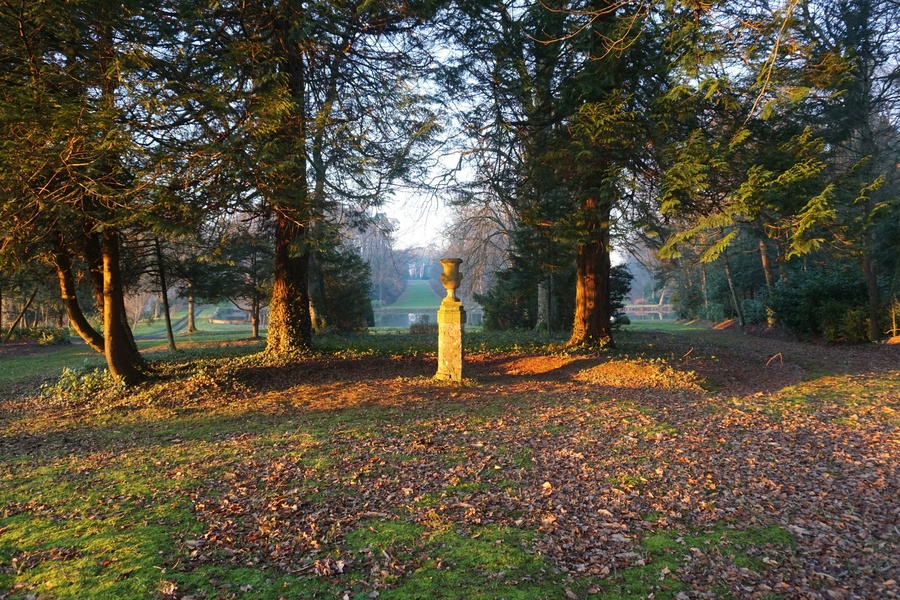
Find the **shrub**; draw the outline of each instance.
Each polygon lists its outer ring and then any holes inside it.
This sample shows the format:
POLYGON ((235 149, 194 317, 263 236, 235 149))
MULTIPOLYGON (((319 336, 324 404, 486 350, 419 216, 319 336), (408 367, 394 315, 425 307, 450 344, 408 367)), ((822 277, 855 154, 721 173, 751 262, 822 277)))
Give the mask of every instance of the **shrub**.
POLYGON ((417 322, 409 324, 409 334, 422 335, 432 334, 437 335, 438 333, 438 324, 425 322, 417 322))
POLYGON ((42 397, 54 403, 63 404, 89 403, 94 404, 101 402, 105 399, 114 397, 124 389, 124 384, 118 381, 105 369, 96 368, 90 369, 85 366, 76 369, 64 368, 57 382, 43 384, 40 389, 42 397))
POLYGON ((778 322, 797 334, 821 335, 831 341, 863 341, 868 339, 868 331, 860 336, 860 325, 865 322, 865 309, 868 300, 865 283, 861 276, 851 270, 817 270, 795 273, 789 281, 778 283, 771 301, 771 307, 778 322))
POLYGON ((841 340, 854 343, 862 343, 870 341, 869 332, 869 324, 868 311, 862 308, 846 310, 841 321, 841 329, 840 327, 841 340))
POLYGON ((614 315, 612 324, 614 328, 618 328, 622 326, 631 324, 630 318, 626 314, 623 313, 614 315))
POLYGON ((726 311, 726 307, 720 303, 712 302, 705 306, 700 307, 698 311, 698 316, 702 319, 710 321, 714 323, 720 323, 726 319, 726 315, 730 313, 730 311, 726 311))
POLYGON ((46 346, 67 344, 71 343, 70 331, 66 328, 44 328, 41 332, 38 338, 38 344, 41 346, 46 346))
POLYGON ((14 339, 29 339, 36 340, 39 345, 44 346, 67 344, 71 342, 70 332, 67 328, 51 327, 27 327, 23 328, 18 328, 13 331, 13 335, 14 339))
POLYGON ((752 299, 743 299, 741 306, 746 325, 757 324, 766 322, 767 318, 766 304, 762 300, 752 299))

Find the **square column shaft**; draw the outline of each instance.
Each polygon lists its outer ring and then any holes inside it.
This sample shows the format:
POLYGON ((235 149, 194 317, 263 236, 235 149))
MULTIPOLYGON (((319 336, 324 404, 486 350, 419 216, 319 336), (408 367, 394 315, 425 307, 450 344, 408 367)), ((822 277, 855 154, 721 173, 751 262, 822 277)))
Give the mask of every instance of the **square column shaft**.
POLYGON ((442 380, 462 381, 463 373, 463 337, 466 314, 461 301, 449 296, 442 301, 437 316, 439 336, 438 343, 438 371, 434 378, 442 380))

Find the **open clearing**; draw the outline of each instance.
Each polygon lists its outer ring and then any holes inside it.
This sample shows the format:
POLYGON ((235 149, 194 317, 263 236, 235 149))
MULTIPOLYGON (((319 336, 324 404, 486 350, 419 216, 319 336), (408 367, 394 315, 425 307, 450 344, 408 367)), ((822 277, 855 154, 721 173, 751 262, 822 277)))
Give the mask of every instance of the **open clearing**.
POLYGON ((491 350, 488 335, 472 336, 464 386, 435 382, 436 359, 399 335, 345 339, 355 350, 332 351, 287 364, 261 364, 255 357, 215 356, 158 362, 159 376, 131 394, 88 392, 80 401, 21 396, 21 386, 0 400, 0 598, 565 598, 892 598, 900 595, 900 346, 840 348, 753 337, 730 331, 637 331, 620 333, 617 349, 600 355, 557 352, 526 336, 491 350))

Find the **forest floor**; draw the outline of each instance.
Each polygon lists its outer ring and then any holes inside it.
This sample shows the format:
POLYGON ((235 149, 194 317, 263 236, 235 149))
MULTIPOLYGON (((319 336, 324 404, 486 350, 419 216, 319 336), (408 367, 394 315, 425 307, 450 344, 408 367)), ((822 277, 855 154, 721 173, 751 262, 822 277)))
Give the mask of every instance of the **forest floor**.
POLYGON ((591 355, 507 337, 506 347, 493 349, 474 335, 462 386, 433 380, 437 362, 430 352, 366 347, 389 342, 360 336, 346 342, 353 350, 330 351, 283 364, 263 364, 258 356, 177 358, 157 364, 157 377, 134 391, 109 390, 83 382, 63 393, 0 398, 0 598, 436 598, 900 598, 900 345, 841 347, 749 335, 733 330, 623 331, 615 349, 591 355))

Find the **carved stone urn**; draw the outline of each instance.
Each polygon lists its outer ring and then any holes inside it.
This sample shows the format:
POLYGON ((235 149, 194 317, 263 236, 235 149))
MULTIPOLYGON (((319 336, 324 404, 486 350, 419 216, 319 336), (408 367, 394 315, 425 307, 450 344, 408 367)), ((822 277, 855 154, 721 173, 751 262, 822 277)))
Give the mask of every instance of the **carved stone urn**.
POLYGON ((447 291, 447 299, 454 301, 458 301, 455 292, 459 287, 462 277, 459 271, 459 267, 463 260, 458 258, 445 258, 440 261, 443 267, 443 272, 440 276, 440 280, 447 291))

